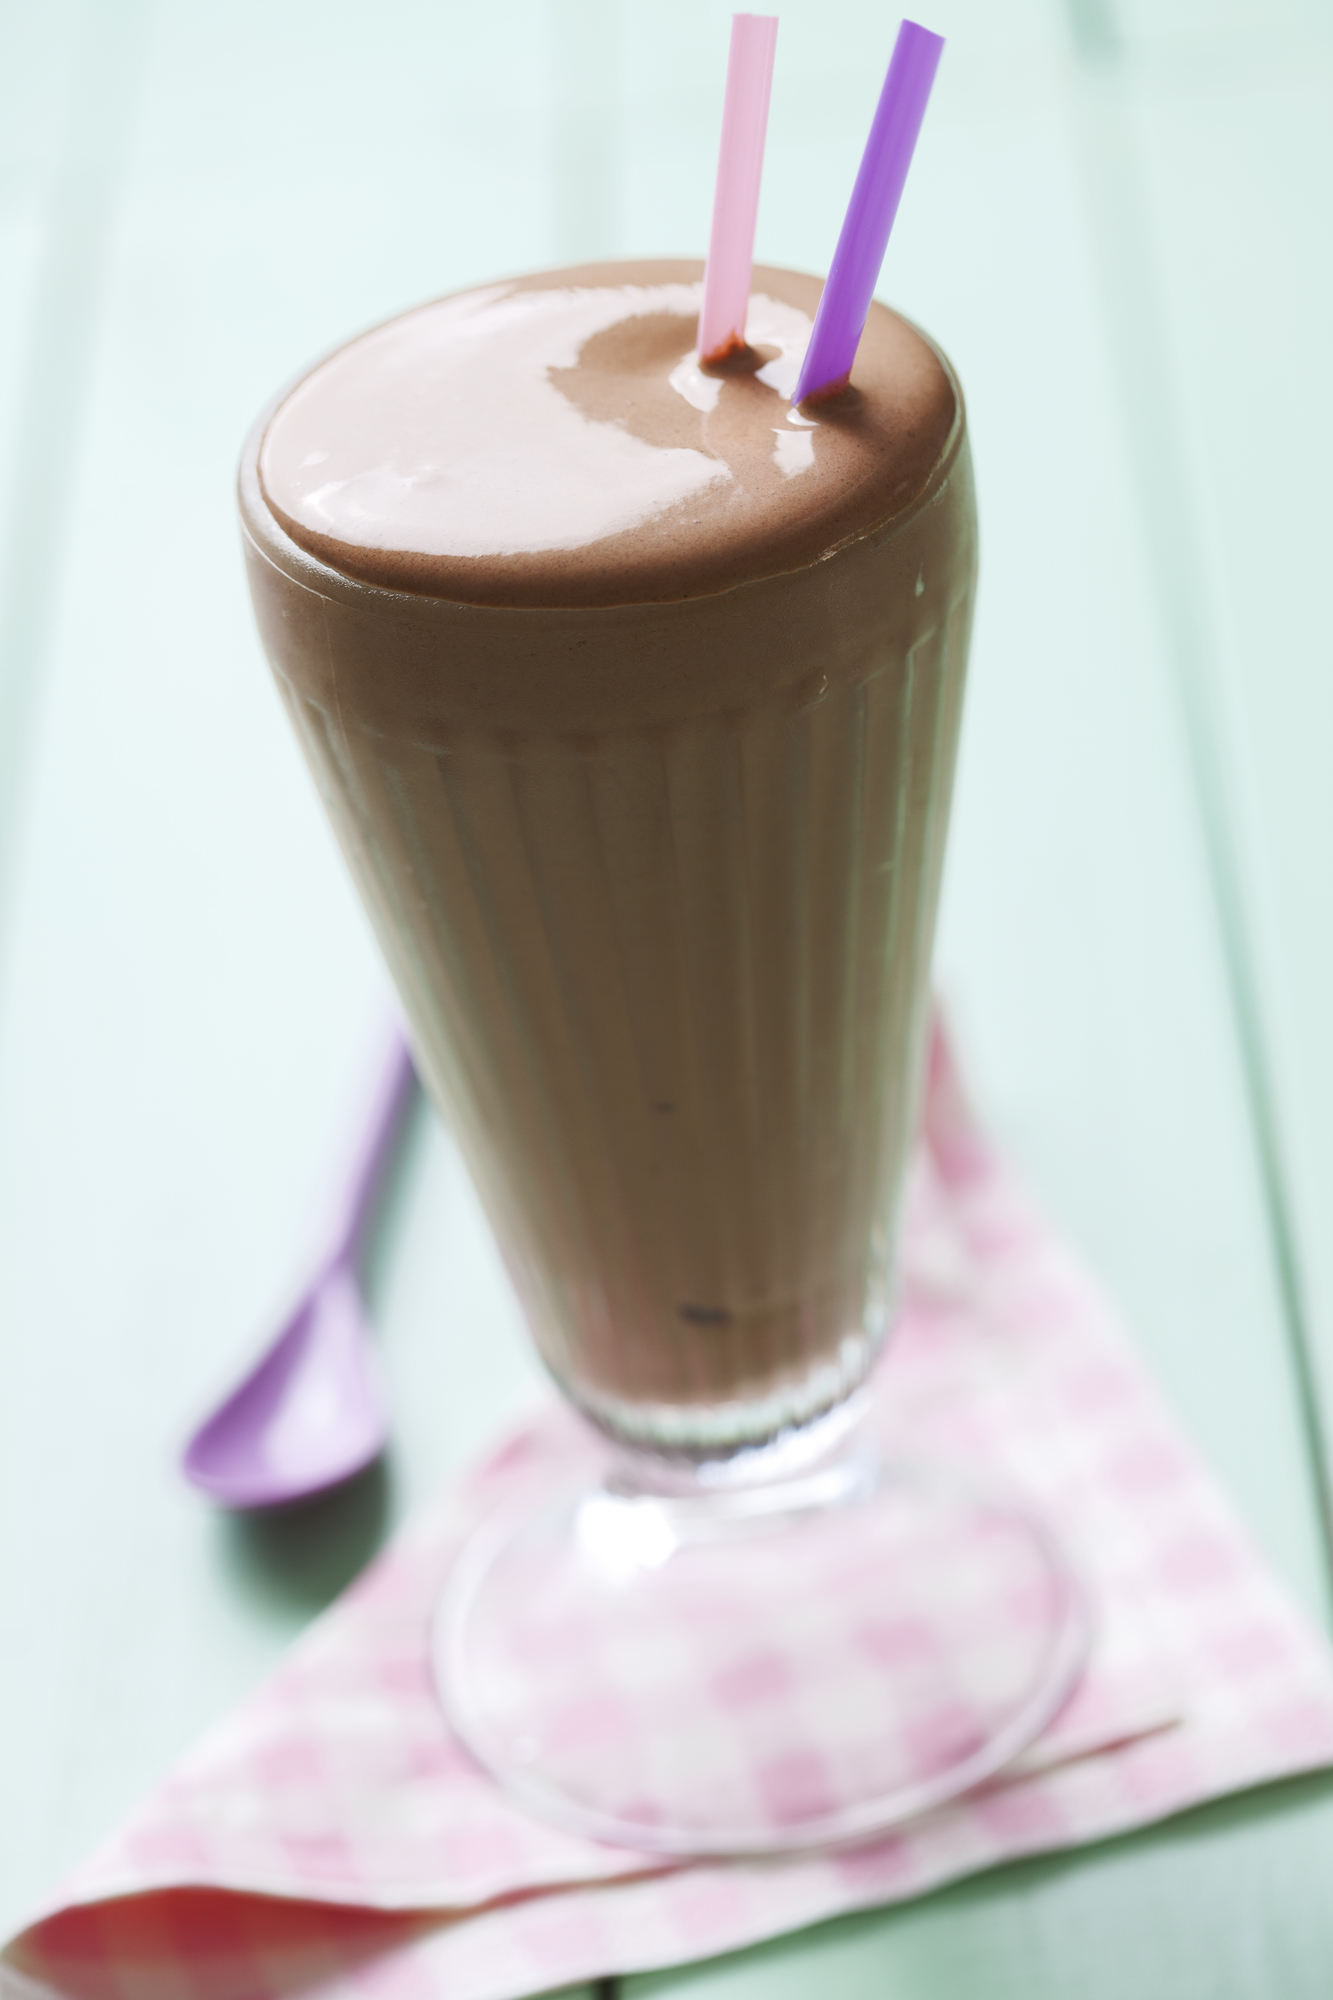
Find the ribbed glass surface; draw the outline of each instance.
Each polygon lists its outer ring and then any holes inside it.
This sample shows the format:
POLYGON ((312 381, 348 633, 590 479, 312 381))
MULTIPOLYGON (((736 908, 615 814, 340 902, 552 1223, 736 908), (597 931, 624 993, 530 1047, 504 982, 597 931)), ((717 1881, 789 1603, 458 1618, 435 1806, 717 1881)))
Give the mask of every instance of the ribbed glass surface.
POLYGON ((442 752, 331 725, 322 711, 284 689, 409 1005, 425 1065, 455 1121, 547 1364, 573 1400, 625 1438, 694 1455, 761 1442, 834 1406, 863 1379, 885 1327, 896 1204, 911 1122, 969 623, 970 590, 904 651, 799 704, 790 695, 681 732, 567 739, 469 739, 442 752))

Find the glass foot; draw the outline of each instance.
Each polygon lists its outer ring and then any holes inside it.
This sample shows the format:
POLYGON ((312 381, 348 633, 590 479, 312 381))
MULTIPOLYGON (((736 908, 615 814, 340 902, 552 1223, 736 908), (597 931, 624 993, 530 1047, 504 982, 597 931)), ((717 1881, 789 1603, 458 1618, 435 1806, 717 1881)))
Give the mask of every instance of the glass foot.
POLYGON ((866 1451, 782 1484, 678 1498, 602 1485, 549 1494, 486 1525, 464 1552, 436 1616, 432 1650, 437 1684, 454 1728, 516 1800, 567 1829, 650 1852, 695 1855, 774 1851, 864 1838, 962 1794, 1002 1769, 1041 1732, 1069 1696, 1085 1660, 1090 1625, 1082 1592, 1052 1533, 1019 1503, 928 1468, 882 1463, 866 1451))

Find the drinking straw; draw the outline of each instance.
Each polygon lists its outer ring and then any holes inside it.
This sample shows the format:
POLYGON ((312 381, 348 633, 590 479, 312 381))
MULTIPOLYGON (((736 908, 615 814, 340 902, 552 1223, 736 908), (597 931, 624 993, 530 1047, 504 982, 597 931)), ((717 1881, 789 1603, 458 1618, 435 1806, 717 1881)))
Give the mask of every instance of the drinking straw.
POLYGON ((847 385, 898 207, 944 44, 943 38, 908 20, 902 21, 792 400, 794 404, 834 396, 847 385))
POLYGON ((752 269, 754 241, 778 22, 777 17, 738 13, 733 15, 718 167, 697 345, 701 359, 714 362, 743 347, 752 269))

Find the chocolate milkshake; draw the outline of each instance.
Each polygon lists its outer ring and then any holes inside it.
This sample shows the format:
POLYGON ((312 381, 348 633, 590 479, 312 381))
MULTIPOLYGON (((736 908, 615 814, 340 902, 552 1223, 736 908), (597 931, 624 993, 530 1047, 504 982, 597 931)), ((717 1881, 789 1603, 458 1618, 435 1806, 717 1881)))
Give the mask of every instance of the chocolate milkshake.
POLYGON ((886 1331, 898 1193, 911 1132, 976 565, 973 495, 961 396, 949 366, 919 331, 873 305, 848 394, 804 413, 787 402, 821 288, 809 277, 756 268, 747 352, 709 373, 694 360, 700 266, 650 261, 551 273, 440 300, 359 337, 312 370, 257 424, 242 461, 240 496, 253 601, 271 665, 410 1015, 422 1068, 469 1161, 547 1365, 570 1398, 623 1441, 691 1459, 725 1455, 816 1419, 859 1386, 886 1331))

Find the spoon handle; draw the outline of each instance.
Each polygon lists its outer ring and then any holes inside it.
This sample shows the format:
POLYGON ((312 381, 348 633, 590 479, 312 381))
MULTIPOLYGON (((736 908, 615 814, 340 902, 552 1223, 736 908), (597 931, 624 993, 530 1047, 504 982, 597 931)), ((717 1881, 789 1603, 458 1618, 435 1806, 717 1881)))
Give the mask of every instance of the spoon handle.
POLYGON ((400 1023, 395 1017, 386 1023, 367 1071, 367 1081, 357 1107, 344 1168, 335 1184, 325 1242, 324 1267, 357 1264, 378 1191, 403 1121, 415 1097, 417 1081, 411 1052, 400 1023))

